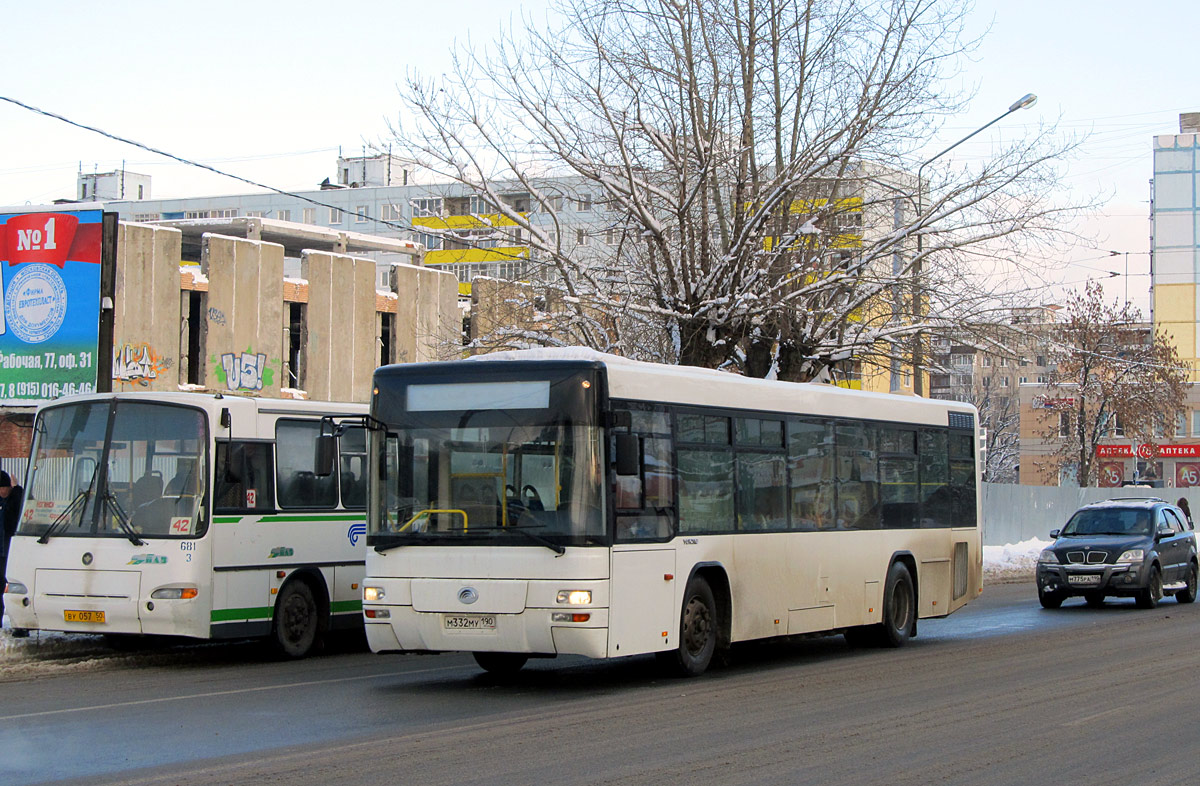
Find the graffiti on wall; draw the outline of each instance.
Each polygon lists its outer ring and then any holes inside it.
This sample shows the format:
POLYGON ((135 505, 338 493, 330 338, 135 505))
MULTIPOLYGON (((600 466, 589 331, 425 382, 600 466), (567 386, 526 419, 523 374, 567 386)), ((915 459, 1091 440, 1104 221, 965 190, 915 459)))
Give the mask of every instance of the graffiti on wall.
POLYGON ((258 391, 273 384, 274 369, 268 366, 267 355, 260 353, 255 353, 249 347, 244 353, 224 353, 218 358, 212 357, 214 375, 229 390, 258 391))
POLYGON ((149 343, 127 343, 119 349, 114 349, 113 357, 112 378, 117 381, 147 386, 161 374, 165 373, 171 366, 171 359, 160 356, 149 343))

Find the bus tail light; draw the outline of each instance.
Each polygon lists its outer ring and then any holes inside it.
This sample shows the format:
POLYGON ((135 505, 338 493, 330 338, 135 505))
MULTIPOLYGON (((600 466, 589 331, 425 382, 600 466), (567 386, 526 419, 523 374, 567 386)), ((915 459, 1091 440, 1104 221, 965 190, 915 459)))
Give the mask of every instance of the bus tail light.
POLYGON ((167 588, 160 588, 152 592, 150 597, 153 599, 192 599, 198 597, 198 588, 194 587, 169 587, 167 588))
POLYGON ((554 612, 552 615, 552 622, 573 622, 577 623, 586 622, 590 619, 590 613, 576 613, 554 612))
POLYGON ((10 581, 5 584, 4 589, 4 594, 10 594, 23 595, 28 593, 27 587, 23 583, 15 581, 10 581))
POLYGON ((364 609, 364 616, 368 619, 390 619, 390 610, 386 609, 364 609))

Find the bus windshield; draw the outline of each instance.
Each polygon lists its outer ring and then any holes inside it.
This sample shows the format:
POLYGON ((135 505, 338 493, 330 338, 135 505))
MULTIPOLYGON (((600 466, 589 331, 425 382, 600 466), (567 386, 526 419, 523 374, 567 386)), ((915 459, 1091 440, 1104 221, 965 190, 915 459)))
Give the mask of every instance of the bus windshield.
POLYGON ((207 428, 202 410, 158 403, 115 399, 47 407, 36 421, 26 499, 18 532, 42 537, 119 537, 139 542, 141 538, 196 537, 204 534, 208 471, 207 428))
POLYGON ((400 428, 399 432, 373 432, 375 465, 382 461, 384 482, 373 487, 369 544, 381 548, 415 543, 513 545, 548 545, 553 548, 569 545, 604 544, 606 531, 602 489, 601 429, 567 423, 486 425, 472 426, 469 414, 455 427, 400 428))

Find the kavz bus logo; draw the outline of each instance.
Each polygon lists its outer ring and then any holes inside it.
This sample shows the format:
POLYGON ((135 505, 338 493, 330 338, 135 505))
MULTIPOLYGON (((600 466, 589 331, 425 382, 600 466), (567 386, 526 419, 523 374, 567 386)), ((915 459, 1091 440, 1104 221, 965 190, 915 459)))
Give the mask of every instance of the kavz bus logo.
POLYGON ((347 536, 350 542, 351 546, 356 546, 359 538, 366 534, 366 527, 365 522, 355 522, 348 527, 347 536))
POLYGON ((294 548, 283 546, 272 548, 268 558, 290 557, 294 555, 294 548))
POLYGON ((133 556, 127 564, 130 565, 155 564, 165 564, 169 561, 167 556, 148 554, 138 554, 133 556))

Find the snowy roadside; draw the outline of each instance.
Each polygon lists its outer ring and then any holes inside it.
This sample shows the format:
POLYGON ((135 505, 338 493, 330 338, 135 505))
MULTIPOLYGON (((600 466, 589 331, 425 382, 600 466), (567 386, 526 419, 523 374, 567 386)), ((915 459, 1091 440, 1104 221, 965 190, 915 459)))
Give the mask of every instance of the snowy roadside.
MULTIPOLYGON (((133 668, 177 663, 183 653, 191 653, 191 657, 203 657, 200 650, 223 646, 211 643, 179 644, 136 651, 123 651, 112 648, 99 636, 34 631, 28 638, 14 638, 7 627, 8 619, 4 617, 5 629, 0 632, 0 682, 113 668, 133 668)), ((1038 553, 1050 543, 1045 541, 1031 540, 1016 544, 984 547, 984 582, 1032 581, 1038 553)))

